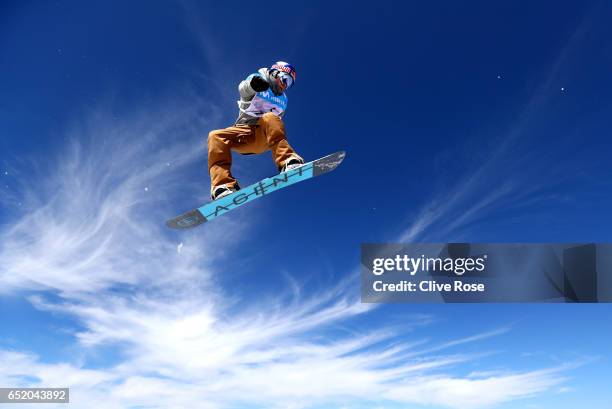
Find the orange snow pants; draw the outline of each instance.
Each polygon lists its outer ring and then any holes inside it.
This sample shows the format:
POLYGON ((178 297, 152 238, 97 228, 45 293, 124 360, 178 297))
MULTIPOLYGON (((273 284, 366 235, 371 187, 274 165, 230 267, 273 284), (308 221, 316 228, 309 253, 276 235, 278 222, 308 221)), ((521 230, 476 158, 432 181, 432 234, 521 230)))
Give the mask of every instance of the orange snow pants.
POLYGON ((280 170, 287 159, 293 156, 299 157, 286 140, 284 125, 281 118, 271 113, 267 113, 258 119, 257 125, 238 125, 222 129, 211 131, 208 136, 208 165, 211 182, 211 193, 217 186, 224 185, 235 187, 238 183, 231 173, 232 150, 242 154, 258 154, 270 150, 275 164, 280 170))

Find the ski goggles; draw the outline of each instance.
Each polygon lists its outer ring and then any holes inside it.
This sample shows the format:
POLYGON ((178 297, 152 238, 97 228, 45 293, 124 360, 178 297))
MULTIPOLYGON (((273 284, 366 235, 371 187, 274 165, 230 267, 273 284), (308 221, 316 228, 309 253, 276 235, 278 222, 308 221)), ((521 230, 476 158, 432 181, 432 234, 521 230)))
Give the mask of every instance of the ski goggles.
POLYGON ((275 71, 274 76, 279 86, 283 91, 289 88, 293 85, 294 81, 291 75, 285 72, 281 71, 275 71))
POLYGON ((293 85, 294 81, 291 75, 284 72, 279 73, 279 77, 284 84, 285 84, 286 88, 289 88, 293 85))

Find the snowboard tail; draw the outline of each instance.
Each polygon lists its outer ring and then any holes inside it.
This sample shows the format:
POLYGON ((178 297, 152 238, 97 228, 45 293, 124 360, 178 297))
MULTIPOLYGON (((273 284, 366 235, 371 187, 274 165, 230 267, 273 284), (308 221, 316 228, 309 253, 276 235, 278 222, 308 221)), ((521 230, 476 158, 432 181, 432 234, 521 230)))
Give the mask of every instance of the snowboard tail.
POLYGON ((335 169, 343 160, 346 155, 344 151, 340 151, 305 164, 295 169, 287 171, 265 179, 219 199, 208 203, 198 208, 185 213, 166 222, 167 226, 174 229, 187 229, 197 226, 215 218, 253 200, 294 184, 329 172, 335 169))

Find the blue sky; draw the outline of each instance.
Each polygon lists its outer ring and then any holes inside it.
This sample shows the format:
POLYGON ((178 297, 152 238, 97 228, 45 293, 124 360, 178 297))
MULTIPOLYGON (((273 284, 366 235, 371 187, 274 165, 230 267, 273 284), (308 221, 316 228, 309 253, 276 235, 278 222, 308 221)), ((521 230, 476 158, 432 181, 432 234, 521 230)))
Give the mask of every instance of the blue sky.
MULTIPOLYGON (((32 1, 2 3, 0 10, 0 301, 0 386, 71 386, 74 408, 339 408, 607 408, 612 332, 609 305, 364 305, 359 302, 359 244, 365 242, 421 241, 538 242, 611 241, 611 124, 612 6, 605 1, 563 2, 485 1, 294 3, 32 1), (164 220, 206 202, 209 190, 204 139, 210 130, 231 125, 237 114, 237 83, 246 75, 279 59, 291 61, 299 72, 285 118, 290 143, 308 160, 342 149, 349 155, 341 167, 325 177, 279 192, 187 233, 166 230, 164 220)), ((270 155, 235 157, 234 173, 245 186, 275 172, 270 155)))

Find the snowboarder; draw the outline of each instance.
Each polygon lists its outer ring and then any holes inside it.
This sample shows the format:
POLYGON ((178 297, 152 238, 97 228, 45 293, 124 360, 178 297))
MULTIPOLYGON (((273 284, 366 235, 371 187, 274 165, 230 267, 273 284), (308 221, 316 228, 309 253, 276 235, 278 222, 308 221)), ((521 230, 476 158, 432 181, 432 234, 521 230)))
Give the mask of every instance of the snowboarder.
POLYGON ((293 85, 296 79, 296 69, 288 62, 278 61, 269 68, 260 68, 257 72, 250 75, 239 84, 240 99, 238 105, 240 113, 234 125, 228 128, 211 131, 208 137, 208 165, 211 182, 211 199, 215 200, 228 195, 240 189, 237 180, 231 175, 232 150, 242 154, 259 154, 270 150, 274 161, 280 172, 284 172, 298 167, 304 164, 304 160, 294 151, 287 141, 282 117, 286 109, 288 100, 285 91, 293 85))

